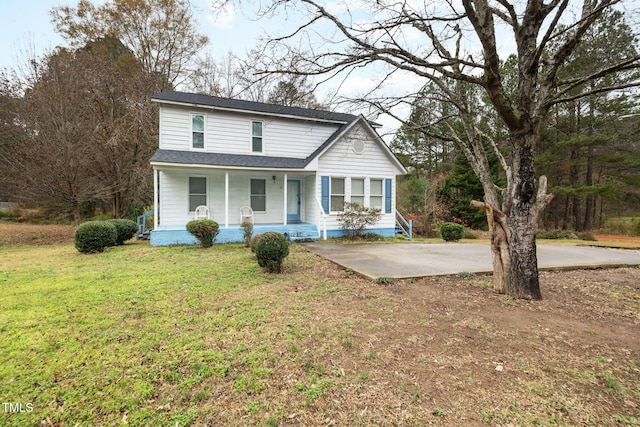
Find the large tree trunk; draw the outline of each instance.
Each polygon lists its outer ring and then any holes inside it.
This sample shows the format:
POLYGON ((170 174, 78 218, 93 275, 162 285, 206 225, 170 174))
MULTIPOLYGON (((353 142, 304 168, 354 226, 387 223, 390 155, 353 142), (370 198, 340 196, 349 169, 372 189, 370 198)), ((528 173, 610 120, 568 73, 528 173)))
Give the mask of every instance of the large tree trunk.
POLYGON ((509 183, 502 210, 497 208, 497 197, 485 197, 485 202, 472 201, 471 206, 486 211, 491 235, 491 243, 494 271, 494 290, 512 297, 522 299, 542 299, 542 294, 539 287, 536 242, 537 224, 540 213, 551 201, 553 196, 546 194, 547 182, 546 177, 540 176, 538 188, 536 193, 533 155, 534 131, 527 134, 515 133, 511 138, 517 138, 513 145, 511 158, 513 167, 508 173, 509 183))

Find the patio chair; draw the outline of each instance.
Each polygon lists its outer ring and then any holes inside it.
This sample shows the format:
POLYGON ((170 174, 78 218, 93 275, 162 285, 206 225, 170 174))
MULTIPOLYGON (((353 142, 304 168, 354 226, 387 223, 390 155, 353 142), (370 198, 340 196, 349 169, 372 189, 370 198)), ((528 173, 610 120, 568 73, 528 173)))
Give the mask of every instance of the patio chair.
POLYGON ((204 205, 201 205, 196 208, 195 213, 194 219, 196 220, 205 219, 209 219, 210 212, 208 207, 204 205))
POLYGON ((247 221, 251 222, 253 225, 254 221, 254 217, 252 208, 247 206, 243 206, 240 210, 240 223, 247 221))

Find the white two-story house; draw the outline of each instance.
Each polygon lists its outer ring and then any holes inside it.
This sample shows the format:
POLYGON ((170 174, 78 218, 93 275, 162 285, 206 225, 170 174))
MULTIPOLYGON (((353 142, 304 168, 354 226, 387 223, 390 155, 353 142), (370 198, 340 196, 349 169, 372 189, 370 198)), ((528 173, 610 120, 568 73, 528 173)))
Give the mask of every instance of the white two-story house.
POLYGON ((241 221, 252 221, 255 233, 278 231, 293 239, 315 239, 342 235, 338 216, 345 202, 355 202, 382 210, 381 220, 369 230, 387 237, 395 234, 395 198, 396 176, 407 172, 375 130, 376 126, 362 116, 230 99, 167 90, 151 98, 159 105, 159 148, 151 159, 154 176, 154 226, 151 236, 151 245, 189 244, 197 241, 186 230, 186 223, 196 218, 210 218, 219 223, 220 229, 216 242, 242 242, 241 221))

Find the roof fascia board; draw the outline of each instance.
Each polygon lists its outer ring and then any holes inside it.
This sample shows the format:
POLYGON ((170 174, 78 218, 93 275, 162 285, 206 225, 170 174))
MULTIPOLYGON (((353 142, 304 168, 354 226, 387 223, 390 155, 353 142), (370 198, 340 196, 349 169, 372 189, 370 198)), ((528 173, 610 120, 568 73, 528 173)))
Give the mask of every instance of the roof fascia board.
POLYGON ((294 168, 278 168, 256 167, 227 166, 217 165, 195 164, 163 162, 156 162, 152 161, 150 164, 155 168, 161 169, 159 168, 184 169, 208 169, 223 170, 246 171, 273 171, 296 172, 310 172, 306 169, 294 168))

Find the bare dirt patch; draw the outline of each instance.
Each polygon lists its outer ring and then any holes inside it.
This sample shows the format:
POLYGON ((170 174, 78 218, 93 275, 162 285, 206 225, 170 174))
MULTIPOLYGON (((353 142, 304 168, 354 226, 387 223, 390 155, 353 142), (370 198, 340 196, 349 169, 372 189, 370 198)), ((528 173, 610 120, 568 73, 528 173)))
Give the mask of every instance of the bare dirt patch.
POLYGON ((0 223, 0 246, 33 245, 43 245, 63 243, 73 243, 75 229, 73 226, 59 225, 36 225, 20 223, 0 223))
MULTIPOLYGON (((536 302, 515 300, 493 293, 489 284, 491 277, 438 277, 396 282, 390 285, 376 284, 329 264, 319 263, 320 275, 330 277, 339 291, 331 298, 310 301, 312 330, 304 353, 312 366, 323 366, 340 377, 341 390, 320 404, 319 411, 309 408, 296 413, 287 425, 481 425, 504 426, 546 425, 639 425, 640 415, 640 268, 579 271, 541 272, 541 283, 544 300, 536 302), (342 331, 336 336, 326 335, 329 330, 342 331)), ((296 284, 296 292, 312 285, 296 284)))

